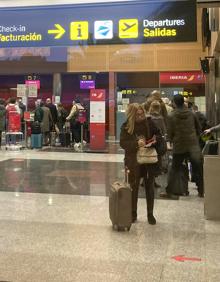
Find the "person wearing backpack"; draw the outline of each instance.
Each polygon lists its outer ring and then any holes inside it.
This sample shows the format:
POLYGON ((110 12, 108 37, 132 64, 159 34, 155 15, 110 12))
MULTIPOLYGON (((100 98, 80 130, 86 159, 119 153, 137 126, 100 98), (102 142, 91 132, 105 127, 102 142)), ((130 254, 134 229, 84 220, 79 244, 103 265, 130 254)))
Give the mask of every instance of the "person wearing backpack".
POLYGON ((37 122, 41 123, 43 120, 44 111, 43 110, 40 106, 40 101, 39 99, 36 103, 36 107, 34 115, 34 121, 37 122))
POLYGON ((70 112, 66 119, 68 121, 70 121, 70 123, 72 134, 72 142, 75 143, 74 148, 77 148, 79 146, 80 140, 80 122, 78 121, 78 117, 79 111, 78 107, 75 101, 75 99, 72 103, 72 107, 70 112))

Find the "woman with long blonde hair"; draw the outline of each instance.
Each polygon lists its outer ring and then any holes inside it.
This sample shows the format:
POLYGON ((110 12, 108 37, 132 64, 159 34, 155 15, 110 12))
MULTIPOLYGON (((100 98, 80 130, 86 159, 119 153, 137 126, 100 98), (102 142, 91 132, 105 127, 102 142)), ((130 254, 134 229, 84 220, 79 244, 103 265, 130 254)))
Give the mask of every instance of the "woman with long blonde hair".
POLYGON ((156 100, 152 102, 149 109, 149 114, 156 125, 161 131, 161 134, 165 136, 167 132, 165 122, 163 116, 161 114, 161 106, 159 101, 156 100))
POLYGON ((122 125, 121 129, 120 140, 120 145, 125 151, 125 167, 130 171, 129 176, 129 182, 132 189, 132 218, 134 223, 137 219, 137 211, 138 193, 140 178, 143 177, 147 201, 147 216, 149 224, 156 225, 156 220, 153 214, 154 202, 154 173, 157 169, 157 164, 138 164, 137 159, 137 154, 138 148, 146 145, 147 141, 153 138, 156 147, 157 142, 160 142, 160 133, 159 131, 152 121, 150 117, 146 118, 144 109, 142 105, 135 103, 129 105, 126 114, 127 118, 126 122, 122 125))

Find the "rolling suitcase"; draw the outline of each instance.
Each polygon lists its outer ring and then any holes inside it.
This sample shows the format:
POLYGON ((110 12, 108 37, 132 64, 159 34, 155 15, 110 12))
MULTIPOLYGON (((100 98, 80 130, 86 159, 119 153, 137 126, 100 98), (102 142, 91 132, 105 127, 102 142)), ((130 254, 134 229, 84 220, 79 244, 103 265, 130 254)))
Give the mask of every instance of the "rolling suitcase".
POLYGON ((111 186, 109 197, 109 211, 111 222, 112 220, 113 229, 120 231, 125 231, 125 230, 129 231, 132 223, 132 191, 128 183, 128 173, 126 173, 126 180, 123 184, 123 182, 114 182, 111 186))
POLYGON ((178 170, 173 171, 172 166, 172 158, 170 155, 168 166, 168 178, 169 190, 173 195, 182 196, 188 196, 189 194, 188 188, 189 174, 188 168, 186 164, 184 163, 182 163, 178 170))
POLYGON ((32 121, 31 128, 31 134, 40 134, 41 132, 41 126, 39 122, 38 121, 34 121, 33 123, 32 121))
POLYGON ((64 133, 60 133, 59 136, 60 143, 62 147, 69 147, 71 142, 71 138, 70 133, 66 132, 62 132, 64 133))
POLYGON ((42 134, 32 134, 31 137, 31 148, 42 148, 42 134))

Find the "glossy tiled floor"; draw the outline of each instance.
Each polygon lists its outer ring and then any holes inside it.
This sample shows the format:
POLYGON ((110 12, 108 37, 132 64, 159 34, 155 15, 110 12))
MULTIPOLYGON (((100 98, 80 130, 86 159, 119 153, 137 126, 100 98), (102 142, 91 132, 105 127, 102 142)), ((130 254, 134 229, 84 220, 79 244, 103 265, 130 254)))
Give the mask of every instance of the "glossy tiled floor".
POLYGON ((123 282, 132 281, 168 281, 203 281, 220 282, 220 222, 208 221, 204 219, 204 208, 203 199, 197 197, 193 185, 189 197, 181 197, 178 201, 156 200, 155 207, 155 213, 157 220, 157 226, 150 226, 146 220, 146 205, 144 199, 139 199, 138 222, 133 225, 129 233, 125 232, 119 233, 112 230, 108 214, 108 195, 109 183, 123 176, 123 154, 93 154, 40 152, 34 151, 8 152, 0 151, 0 281, 44 282, 89 281, 119 281, 123 282), (173 257, 182 255, 189 260, 183 262, 175 261, 173 257))

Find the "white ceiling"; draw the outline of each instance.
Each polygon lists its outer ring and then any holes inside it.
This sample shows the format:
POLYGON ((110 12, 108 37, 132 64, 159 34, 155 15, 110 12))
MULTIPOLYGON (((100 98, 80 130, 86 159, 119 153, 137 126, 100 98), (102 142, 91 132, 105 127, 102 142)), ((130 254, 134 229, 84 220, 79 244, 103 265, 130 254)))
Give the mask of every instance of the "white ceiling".
MULTIPOLYGON (((90 3, 105 2, 114 2, 129 1, 127 0, 46 0, 48 1, 42 0, 19 0, 21 1, 15 0, 0 0, 0 7, 8 7, 27 6, 34 6, 49 5, 68 4, 90 3)), ((136 1, 134 0, 129 0, 132 1, 136 1)))

